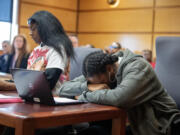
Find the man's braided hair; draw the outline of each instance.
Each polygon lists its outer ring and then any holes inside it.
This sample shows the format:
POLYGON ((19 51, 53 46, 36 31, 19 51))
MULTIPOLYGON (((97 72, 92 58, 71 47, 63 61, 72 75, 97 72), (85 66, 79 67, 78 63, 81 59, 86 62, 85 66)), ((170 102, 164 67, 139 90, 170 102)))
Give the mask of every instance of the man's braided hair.
POLYGON ((83 67, 82 70, 83 70, 82 72, 85 77, 93 77, 91 76, 98 74, 107 72, 106 71, 106 65, 111 65, 118 61, 118 57, 117 56, 104 53, 101 51, 98 51, 91 53, 87 56, 86 57, 83 63, 83 67))

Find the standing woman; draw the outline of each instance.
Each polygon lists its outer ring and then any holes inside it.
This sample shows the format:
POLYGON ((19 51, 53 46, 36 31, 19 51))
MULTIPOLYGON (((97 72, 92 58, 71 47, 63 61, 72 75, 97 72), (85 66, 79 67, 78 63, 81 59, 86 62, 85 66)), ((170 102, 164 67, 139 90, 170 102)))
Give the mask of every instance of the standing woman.
POLYGON ((27 62, 29 55, 26 48, 27 48, 27 43, 26 38, 22 35, 17 35, 16 37, 15 35, 12 45, 12 51, 8 58, 7 66, 6 71, 8 73, 9 73, 11 68, 26 68, 27 66, 27 62))
POLYGON ((60 83, 59 79, 61 74, 63 73, 66 68, 68 64, 68 60, 70 57, 74 58, 74 53, 72 44, 65 32, 62 25, 61 24, 56 17, 47 11, 40 11, 38 12, 37 12, 28 19, 28 23, 30 31, 30 34, 32 38, 35 42, 39 44, 33 51, 30 56, 28 62, 28 67, 26 68, 33 70, 40 70, 45 71, 45 73, 46 77, 49 82, 50 86, 51 89, 55 89, 56 90, 60 87, 60 83))

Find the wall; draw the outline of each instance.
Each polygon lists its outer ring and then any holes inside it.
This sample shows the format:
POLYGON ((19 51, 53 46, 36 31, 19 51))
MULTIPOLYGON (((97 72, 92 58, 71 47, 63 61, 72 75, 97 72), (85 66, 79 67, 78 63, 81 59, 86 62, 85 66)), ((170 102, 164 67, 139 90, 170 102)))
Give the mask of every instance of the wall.
POLYGON ((69 33, 78 33, 80 45, 83 45, 89 43, 94 45, 99 48, 103 48, 109 45, 114 41, 119 41, 124 47, 129 48, 133 51, 140 51, 144 49, 149 49, 153 50, 153 54, 155 57, 155 40, 157 36, 180 36, 180 0, 120 0, 120 4, 116 8, 112 8, 107 4, 107 0, 37 0, 20 0, 19 23, 19 31, 21 34, 25 34, 28 40, 29 50, 32 50, 36 45, 32 40, 29 35, 29 31, 27 25, 27 20, 35 11, 40 10, 47 10, 53 13, 62 23, 65 29, 69 33))
POLYGON ((153 50, 153 54, 155 57, 155 38, 162 35, 169 36, 180 36, 180 0, 120 0, 120 4, 116 8, 112 8, 107 4, 107 0, 80 0, 79 4, 78 19, 78 34, 81 45, 89 43, 94 45, 99 48, 103 48, 109 45, 114 41, 119 41, 123 47, 129 48, 133 51, 140 51, 144 49, 149 49, 153 50))
POLYGON ((29 51, 33 49, 36 45, 36 44, 31 38, 29 35, 29 31, 27 23, 27 19, 35 12, 41 10, 45 10, 49 11, 55 15, 61 22, 64 27, 66 32, 71 33, 76 33, 77 29, 76 23, 77 21, 77 0, 20 0, 19 5, 19 33, 24 35, 27 37, 28 43, 28 47, 29 51))

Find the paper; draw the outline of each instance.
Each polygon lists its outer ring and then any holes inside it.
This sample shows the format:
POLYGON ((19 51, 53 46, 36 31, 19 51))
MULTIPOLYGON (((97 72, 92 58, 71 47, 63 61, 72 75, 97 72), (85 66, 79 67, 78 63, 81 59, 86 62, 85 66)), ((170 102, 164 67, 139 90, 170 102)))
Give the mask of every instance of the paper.
POLYGON ((1 72, 0 71, 0 76, 4 76, 8 74, 1 72))
POLYGON ((11 98, 9 99, 16 98, 20 98, 16 96, 8 96, 1 94, 0 95, 0 99, 7 99, 11 98))
POLYGON ((0 103, 22 103, 23 101, 20 97, 14 96, 8 96, 1 94, 0 95, 0 103))
POLYGON ((54 97, 55 102, 60 103, 75 103, 80 101, 68 98, 56 97, 54 97))

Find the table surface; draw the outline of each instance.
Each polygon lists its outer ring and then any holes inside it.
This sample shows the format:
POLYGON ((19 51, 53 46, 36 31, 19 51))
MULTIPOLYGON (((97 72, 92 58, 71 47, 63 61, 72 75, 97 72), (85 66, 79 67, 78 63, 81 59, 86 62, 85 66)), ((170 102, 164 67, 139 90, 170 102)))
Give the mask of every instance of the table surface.
POLYGON ((0 72, 0 78, 12 78, 12 75, 7 73, 0 72))
MULTIPOLYGON (((124 131, 122 131, 122 128, 125 128, 125 122, 126 116, 125 111, 116 107, 101 105, 89 103, 73 105, 57 106, 49 106, 37 104, 25 103, 10 103, 8 104, 0 104, 0 124, 16 128, 16 135, 33 135, 34 133, 34 129, 39 128, 46 128, 56 126, 66 125, 78 123, 83 122, 97 121, 101 120, 114 119, 113 134, 114 135, 124 134, 124 131)), ((10 95, 18 95, 14 92, 5 92, 1 91, 1 94, 10 95)))
POLYGON ((115 107, 109 106, 100 105, 96 104, 89 103, 73 105, 57 106, 49 106, 37 104, 25 103, 9 103, 7 104, 0 104, 0 115, 8 116, 17 118, 22 119, 31 119, 42 118, 59 116, 68 117, 73 114, 74 115, 92 114, 102 112, 107 113, 103 115, 107 115, 109 113, 113 114, 113 117, 117 117, 121 110, 115 107))

